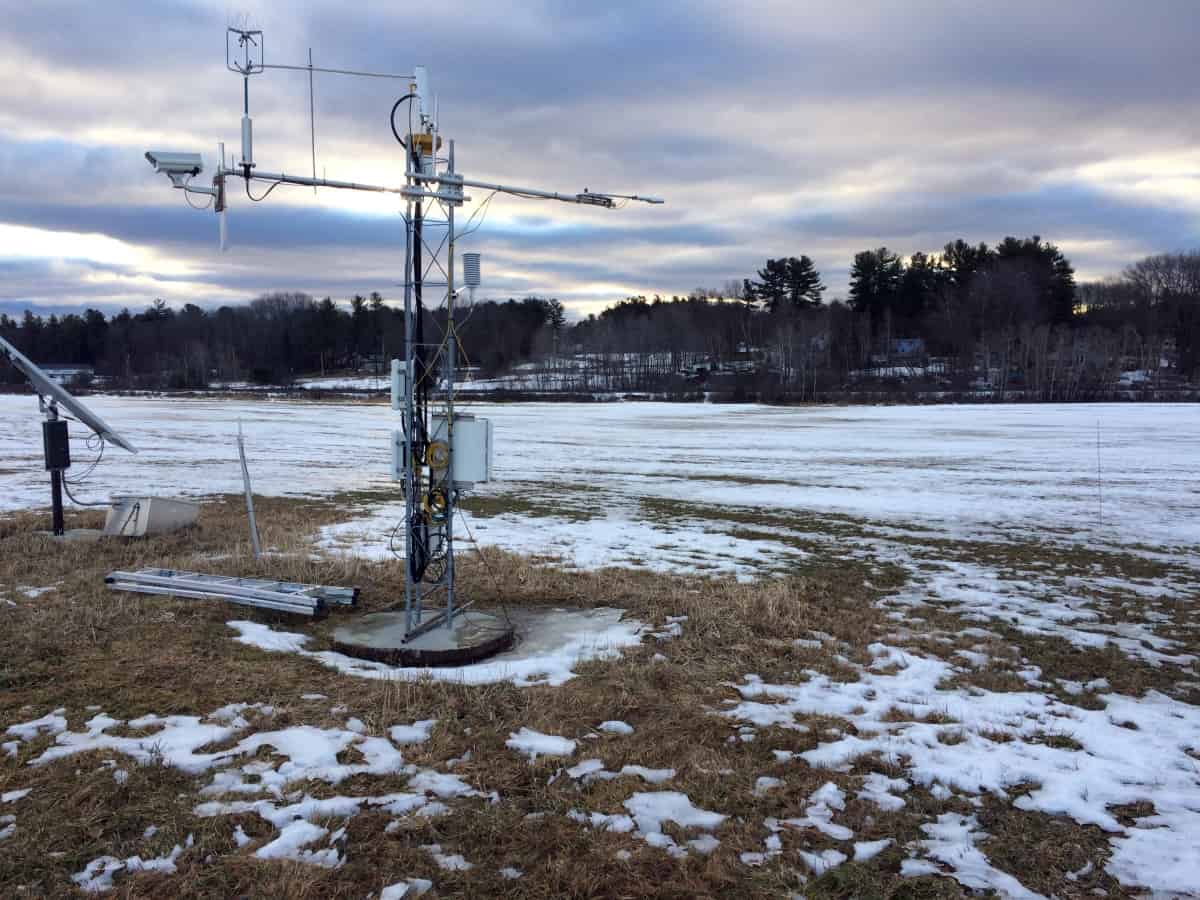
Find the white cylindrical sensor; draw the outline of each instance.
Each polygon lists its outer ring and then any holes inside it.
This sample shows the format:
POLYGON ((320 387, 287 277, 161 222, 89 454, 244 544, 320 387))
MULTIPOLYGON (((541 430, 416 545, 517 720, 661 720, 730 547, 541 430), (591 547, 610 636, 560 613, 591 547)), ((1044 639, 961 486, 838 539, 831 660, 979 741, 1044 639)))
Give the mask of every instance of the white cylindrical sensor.
POLYGON ((481 282, 481 254, 477 252, 467 252, 462 255, 462 261, 464 285, 470 288, 474 288, 480 286, 481 282))
POLYGON ((242 132, 242 154, 241 165, 245 167, 254 167, 252 147, 252 121, 248 115, 243 115, 241 122, 242 132))

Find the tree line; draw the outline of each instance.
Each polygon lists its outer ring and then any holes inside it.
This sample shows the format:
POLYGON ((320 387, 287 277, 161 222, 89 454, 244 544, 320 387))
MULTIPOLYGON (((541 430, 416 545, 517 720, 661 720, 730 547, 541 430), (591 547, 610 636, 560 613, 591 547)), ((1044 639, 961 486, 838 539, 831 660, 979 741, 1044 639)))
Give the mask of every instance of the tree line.
MULTIPOLYGON (((555 391, 691 391, 729 388, 764 399, 808 399, 862 389, 1014 393, 1034 399, 1078 399, 1101 395, 1115 384, 1171 384, 1194 378, 1200 365, 1200 251, 1149 256, 1104 282, 1077 284, 1071 263, 1055 245, 1036 237, 1006 237, 993 246, 956 240, 934 253, 917 252, 905 259, 884 246, 854 256, 846 297, 828 300, 821 275, 808 255, 769 258, 753 275, 675 297, 630 297, 572 324, 557 299, 532 298, 480 302, 460 312, 461 361, 483 376, 503 375, 522 363, 542 376, 536 384, 555 391)), ((92 308, 77 314, 0 316, 0 333, 38 362, 89 365, 117 386, 199 388, 214 381, 286 384, 298 375, 383 369, 403 348, 403 313, 377 293, 352 297, 346 305, 300 293, 270 293, 242 305, 207 310, 190 303, 176 310, 159 300, 137 314, 127 309, 109 317, 92 308)), ((425 310, 421 323, 427 344, 444 332, 445 311, 425 310)), ((20 381, 15 371, 0 369, 0 380, 20 381)))
POLYGON ((760 398, 807 399, 863 387, 1022 396, 1034 399, 1072 400, 1105 395, 1122 383, 1173 386, 1196 376, 1200 360, 1200 251, 1156 255, 1129 266, 1118 278, 1077 285, 1071 261, 1053 244, 1036 237, 1006 237, 994 246, 952 240, 936 253, 916 252, 906 259, 884 247, 862 251, 853 257, 847 297, 826 302, 822 278, 808 255, 769 259, 754 277, 729 282, 720 290, 699 288, 686 298, 630 298, 574 326, 579 348, 605 368, 612 389, 634 390, 709 366, 760 398))
MULTIPOLYGON (((40 316, 27 309, 19 320, 0 314, 0 334, 37 363, 89 366, 115 386, 163 388, 203 388, 214 382, 290 383, 296 376, 347 371, 386 371, 388 359, 404 353, 404 311, 388 304, 380 294, 356 295, 345 305, 299 293, 277 292, 262 295, 246 304, 206 310, 190 302, 177 311, 159 299, 139 313, 125 309, 109 318, 94 308, 75 314, 40 316)), ((553 299, 527 298, 519 300, 479 302, 461 315, 461 351, 466 363, 497 373, 553 347, 553 335, 567 327, 563 304, 553 299)), ((427 343, 434 344, 445 329, 445 311, 424 310, 423 327, 427 343)), ((0 381, 19 382, 22 378, 13 368, 0 366, 0 381)))

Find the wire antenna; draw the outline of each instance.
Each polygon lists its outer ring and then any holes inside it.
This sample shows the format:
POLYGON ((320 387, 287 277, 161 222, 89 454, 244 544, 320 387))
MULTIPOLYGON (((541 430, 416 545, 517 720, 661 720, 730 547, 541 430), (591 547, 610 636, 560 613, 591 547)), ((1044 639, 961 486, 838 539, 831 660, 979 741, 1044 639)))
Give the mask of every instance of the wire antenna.
MULTIPOLYGON (((316 181, 315 131, 315 112, 314 93, 312 48, 310 47, 308 51, 308 63, 309 71, 308 75, 309 89, 310 113, 310 131, 312 162, 312 175, 313 181, 316 181)), ((316 184, 314 183, 313 190, 315 196, 318 190, 316 184)))

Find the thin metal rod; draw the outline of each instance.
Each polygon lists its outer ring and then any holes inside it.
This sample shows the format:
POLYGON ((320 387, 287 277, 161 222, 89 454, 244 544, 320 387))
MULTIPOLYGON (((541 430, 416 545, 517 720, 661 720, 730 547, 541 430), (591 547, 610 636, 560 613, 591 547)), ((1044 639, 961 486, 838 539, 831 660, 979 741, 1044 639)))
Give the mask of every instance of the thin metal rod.
POLYGON ((242 424, 239 417, 238 424, 238 444, 249 523, 250 534, 253 552, 255 559, 261 559, 261 550, 253 502, 252 491, 244 447, 242 424))
POLYGON ((383 73, 307 66, 299 66, 279 64, 262 64, 261 69, 272 69, 319 72, 333 74, 339 74, 353 76, 391 79, 412 80, 414 76, 410 74, 383 73))
MULTIPOLYGON (((312 54, 311 46, 308 51, 308 56, 310 104, 310 132, 312 159, 312 175, 314 182, 316 179, 315 144, 315 109, 313 75, 312 54)), ((313 184, 314 195, 317 195, 317 186, 313 184)))

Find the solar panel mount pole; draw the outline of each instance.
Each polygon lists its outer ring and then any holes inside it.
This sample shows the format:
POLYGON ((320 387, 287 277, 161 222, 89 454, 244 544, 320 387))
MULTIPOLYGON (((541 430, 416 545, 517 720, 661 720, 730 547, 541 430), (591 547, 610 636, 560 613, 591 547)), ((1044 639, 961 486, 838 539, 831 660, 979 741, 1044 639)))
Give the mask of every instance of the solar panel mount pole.
POLYGON ((57 406, 54 400, 43 403, 45 415, 44 432, 44 450, 46 467, 50 470, 51 482, 52 517, 52 533, 56 536, 65 535, 65 526, 63 502, 63 470, 59 462, 54 459, 51 445, 53 424, 59 421, 57 406))

